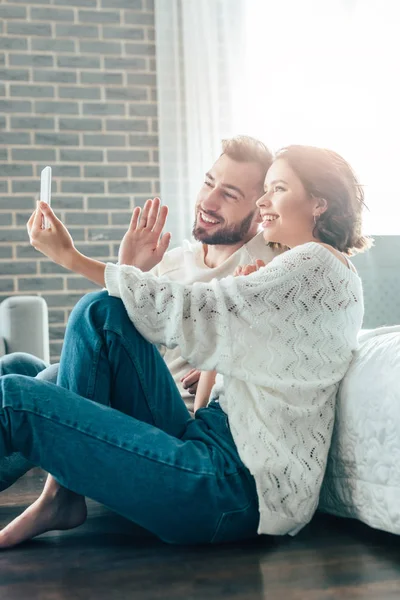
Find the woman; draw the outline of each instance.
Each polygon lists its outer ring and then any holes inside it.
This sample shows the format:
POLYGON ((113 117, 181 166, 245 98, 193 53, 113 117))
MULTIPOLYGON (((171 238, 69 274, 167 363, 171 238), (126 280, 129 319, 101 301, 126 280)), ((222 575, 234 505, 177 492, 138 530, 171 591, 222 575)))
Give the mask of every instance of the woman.
POLYGON ((142 213, 135 208, 130 227, 120 247, 120 266, 103 264, 78 254, 67 231, 47 205, 40 205, 27 224, 32 244, 56 262, 108 288, 84 297, 73 311, 67 329, 57 386, 21 376, 6 376, 0 379, 0 457, 16 450, 51 473, 40 499, 0 533, 0 547, 6 548, 49 529, 64 529, 80 525, 86 518, 85 496, 92 497, 171 543, 216 543, 254 536, 258 533, 295 534, 311 519, 316 508, 332 432, 336 389, 350 362, 363 316, 362 285, 346 255, 369 245, 361 233, 363 193, 349 165, 336 153, 311 147, 291 146, 279 152, 265 179, 265 194, 258 200, 265 240, 287 246, 289 250, 252 274, 189 287, 145 273, 160 260, 169 243, 169 234, 160 237, 167 209, 149 200, 142 213), (155 346, 159 343, 180 347, 182 355, 196 368, 216 371, 223 376, 214 389, 212 402, 191 418, 155 346), (50 220, 51 229, 41 230, 42 214, 50 220), (128 261, 140 268, 123 265, 128 261))

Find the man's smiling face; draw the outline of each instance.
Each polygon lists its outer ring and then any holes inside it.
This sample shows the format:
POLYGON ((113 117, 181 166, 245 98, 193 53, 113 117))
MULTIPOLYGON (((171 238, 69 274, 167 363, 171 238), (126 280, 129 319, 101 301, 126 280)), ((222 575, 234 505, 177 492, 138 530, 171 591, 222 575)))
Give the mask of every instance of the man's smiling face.
POLYGON ((195 222, 193 228, 193 235, 195 239, 209 245, 232 245, 243 241, 244 243, 256 235, 260 219, 256 201, 263 193, 263 182, 264 174, 260 165, 253 162, 237 162, 225 154, 222 154, 205 176, 205 180, 197 199, 195 210, 195 222))

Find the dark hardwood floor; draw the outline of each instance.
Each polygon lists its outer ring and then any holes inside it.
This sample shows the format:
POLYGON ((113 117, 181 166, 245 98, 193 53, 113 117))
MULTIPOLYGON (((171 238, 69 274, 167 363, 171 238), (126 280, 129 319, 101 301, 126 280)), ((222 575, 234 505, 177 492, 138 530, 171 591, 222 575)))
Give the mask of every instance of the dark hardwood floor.
MULTIPOLYGON (((294 538, 263 538, 250 542, 211 547, 175 547, 166 545, 94 502, 89 502, 89 518, 83 526, 73 531, 46 534, 16 549, 0 552, 0 600, 7 600, 213 600, 219 599, 252 600, 303 600, 362 599, 387 600, 400 598, 400 540, 395 536, 375 531, 359 523, 318 515, 306 529, 294 538)), ((43 484, 43 475, 38 470, 26 476, 10 489, 0 494, 0 526, 4 525, 36 498, 43 484)))

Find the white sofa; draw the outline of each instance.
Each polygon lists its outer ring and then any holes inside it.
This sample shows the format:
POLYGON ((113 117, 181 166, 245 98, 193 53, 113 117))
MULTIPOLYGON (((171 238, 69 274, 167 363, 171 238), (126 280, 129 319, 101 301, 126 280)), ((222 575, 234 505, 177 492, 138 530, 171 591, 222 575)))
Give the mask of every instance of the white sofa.
POLYGON ((44 299, 38 296, 11 296, 2 301, 0 305, 0 356, 14 352, 26 352, 34 355, 46 362, 50 362, 49 341, 48 312, 47 304, 44 299))

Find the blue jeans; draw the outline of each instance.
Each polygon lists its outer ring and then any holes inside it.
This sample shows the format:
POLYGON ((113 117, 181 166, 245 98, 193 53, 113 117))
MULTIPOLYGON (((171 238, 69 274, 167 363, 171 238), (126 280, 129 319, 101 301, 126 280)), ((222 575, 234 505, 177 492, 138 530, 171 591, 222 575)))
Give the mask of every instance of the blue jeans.
MULTIPOLYGON (((0 376, 11 374, 17 374, 26 375, 32 377, 37 377, 44 380, 56 383, 57 379, 58 365, 49 365, 40 359, 30 354, 20 352, 16 352, 0 358, 0 376)), ((9 456, 0 459, 0 492, 11 486, 17 480, 28 471, 35 466, 31 463, 21 454, 16 452, 9 456)))
POLYGON ((240 459, 231 435, 226 415, 215 402, 191 417, 158 350, 138 333, 129 319, 121 301, 105 292, 96 292, 83 297, 71 314, 63 347, 57 385, 22 375, 6 375, 0 379, 0 457, 19 451, 28 460, 50 472, 62 485, 75 492, 95 499, 170 543, 215 543, 242 539, 256 535, 259 520, 258 503, 254 479, 240 459))

